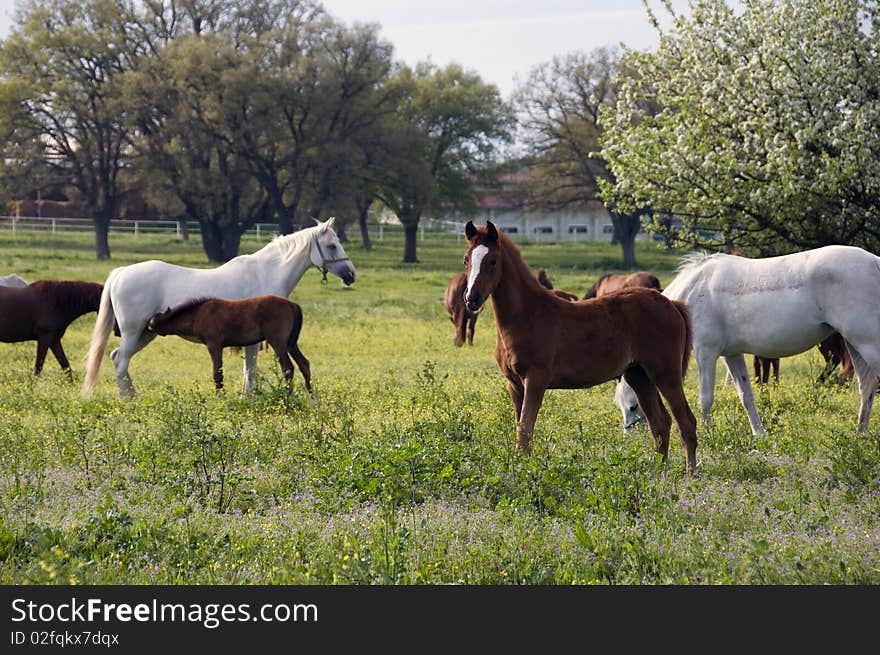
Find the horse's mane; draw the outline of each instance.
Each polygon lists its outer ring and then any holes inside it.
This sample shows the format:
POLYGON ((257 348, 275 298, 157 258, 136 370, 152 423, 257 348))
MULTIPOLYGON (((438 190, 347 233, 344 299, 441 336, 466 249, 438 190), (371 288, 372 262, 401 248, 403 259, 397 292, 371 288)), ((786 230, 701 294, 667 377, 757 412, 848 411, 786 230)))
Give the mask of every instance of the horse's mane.
POLYGON ((598 288, 601 282, 608 278, 612 273, 606 273, 601 276, 586 292, 582 299, 590 299, 596 297, 598 288))
POLYGON ((724 255, 721 253, 710 253, 706 251, 693 251, 683 256, 680 261, 676 269, 676 273, 679 274, 683 273, 699 266, 709 259, 716 258, 724 255))
POLYGON ((191 299, 172 308, 168 308, 163 312, 158 313, 155 317, 157 321, 166 321, 177 317, 203 304, 207 301, 216 299, 212 297, 200 297, 191 299))
POLYGON ((525 285, 534 289, 538 289, 545 294, 552 295, 538 280, 526 263, 517 245, 505 234, 501 231, 498 231, 498 243, 505 251, 510 253, 510 259, 518 268, 525 285))
POLYGON ((287 263, 303 251, 310 247, 311 243, 310 239, 316 229, 321 228, 317 224, 316 226, 308 227, 286 235, 277 235, 267 244, 267 248, 271 246, 277 249, 280 254, 283 263, 287 263))

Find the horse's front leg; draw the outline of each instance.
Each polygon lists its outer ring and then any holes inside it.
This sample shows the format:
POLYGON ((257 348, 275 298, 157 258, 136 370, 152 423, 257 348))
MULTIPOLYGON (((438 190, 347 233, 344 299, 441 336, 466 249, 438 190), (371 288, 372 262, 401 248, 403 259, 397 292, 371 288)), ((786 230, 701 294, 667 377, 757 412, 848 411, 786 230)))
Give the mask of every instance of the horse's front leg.
POLYGON ((245 347, 245 356, 243 372, 243 382, 242 393, 246 394, 253 390, 255 383, 255 374, 258 354, 261 345, 258 343, 245 347))
POLYGON ((46 355, 50 345, 55 336, 54 334, 44 334, 39 335, 37 339, 37 349, 35 362, 33 370, 33 376, 40 376, 44 364, 46 355))
POLYGON ((508 380, 508 390, 513 406, 515 414, 515 420, 518 425, 521 419, 524 398, 524 390, 522 382, 517 378, 510 377, 508 380))
POLYGON ((743 354, 738 355, 723 357, 726 365, 731 374, 735 386, 737 390, 742 404, 747 412, 752 432, 755 435, 765 435, 766 431, 758 414, 756 408, 747 366, 743 354))
POLYGON ((517 438, 516 447, 528 454, 531 450, 530 442, 533 434, 538 412, 541 406, 548 383, 547 376, 540 373, 535 374, 531 373, 523 379, 523 399, 521 415, 517 428, 517 438))
POLYGON ((714 400, 715 385, 716 377, 716 364, 718 353, 704 349, 695 349, 695 353, 698 369, 700 402, 702 419, 706 425, 707 429, 711 429, 711 411, 714 400))
POLYGON ((216 390, 219 391, 223 388, 222 354, 223 350, 222 346, 215 344, 207 344, 208 349, 211 357, 212 362, 213 378, 216 390))

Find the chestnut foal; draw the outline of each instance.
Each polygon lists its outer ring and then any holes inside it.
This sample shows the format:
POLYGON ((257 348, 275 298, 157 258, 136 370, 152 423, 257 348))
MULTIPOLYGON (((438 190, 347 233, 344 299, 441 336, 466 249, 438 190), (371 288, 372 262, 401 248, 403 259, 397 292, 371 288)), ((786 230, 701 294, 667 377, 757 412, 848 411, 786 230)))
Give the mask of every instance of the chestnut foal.
POLYGON ((277 355, 286 380, 292 379, 294 370, 288 353, 293 357, 304 377, 306 389, 311 392, 310 364, 298 347, 297 342, 302 326, 302 312, 300 306, 280 296, 265 295, 243 300, 196 299, 154 315, 148 322, 147 330, 162 336, 177 335, 190 340, 205 343, 212 358, 215 387, 219 390, 223 387, 222 349, 229 346, 248 346, 266 340, 277 355))
POLYGON ((667 401, 675 418, 686 455, 688 473, 696 472, 696 420, 688 405, 682 383, 690 355, 692 333, 686 304, 669 300, 655 290, 644 288, 625 289, 590 301, 568 302, 542 287, 523 260, 517 247, 490 222, 478 230, 470 220, 464 229, 470 247, 464 258, 467 274, 466 302, 469 310, 477 312, 491 295, 496 321, 495 358, 507 381, 517 423, 517 447, 527 453, 545 391, 550 388, 587 388, 623 376, 635 390, 653 435, 655 447, 665 460, 668 454, 671 419, 661 400, 661 394, 667 401))

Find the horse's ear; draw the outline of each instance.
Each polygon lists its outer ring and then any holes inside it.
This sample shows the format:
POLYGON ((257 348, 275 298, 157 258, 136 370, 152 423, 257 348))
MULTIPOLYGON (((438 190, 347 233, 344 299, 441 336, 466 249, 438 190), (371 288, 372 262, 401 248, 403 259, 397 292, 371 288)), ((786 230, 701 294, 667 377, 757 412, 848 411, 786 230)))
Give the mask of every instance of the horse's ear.
POLYGON ((476 228, 470 219, 465 226, 465 234, 467 239, 469 240, 473 239, 477 232, 476 228))
POLYGON ((324 224, 323 231, 326 231, 327 229, 334 228, 335 220, 335 216, 333 216, 328 219, 324 224))
POLYGON ((498 240, 498 232, 495 226, 491 221, 487 221, 486 225, 487 227, 487 234, 489 242, 494 242, 498 240))

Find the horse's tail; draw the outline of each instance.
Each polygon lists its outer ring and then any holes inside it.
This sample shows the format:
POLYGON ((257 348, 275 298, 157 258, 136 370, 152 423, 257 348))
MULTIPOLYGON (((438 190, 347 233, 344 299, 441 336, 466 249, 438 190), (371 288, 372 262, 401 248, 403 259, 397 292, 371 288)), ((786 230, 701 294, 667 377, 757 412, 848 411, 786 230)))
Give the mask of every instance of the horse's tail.
POLYGON ((303 316, 301 308, 297 303, 290 302, 293 315, 293 324, 288 339, 287 346, 289 352, 292 352, 298 348, 297 344, 299 336, 300 335, 303 321, 303 316))
POLYGON ((115 322, 115 316, 111 299, 112 282, 116 279, 113 270, 108 277, 103 287, 96 322, 94 327, 86 360, 86 373, 81 394, 84 398, 91 395, 96 385, 100 368, 110 335, 114 328, 115 322))
POLYGON ((685 322, 685 346, 682 359, 682 378, 686 377, 689 363, 693 340, 693 336, 692 323, 690 313, 688 306, 685 302, 674 300, 673 303, 685 322))

